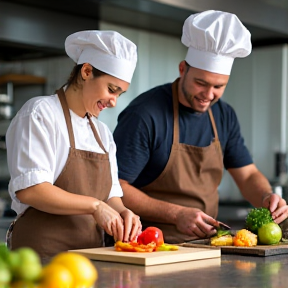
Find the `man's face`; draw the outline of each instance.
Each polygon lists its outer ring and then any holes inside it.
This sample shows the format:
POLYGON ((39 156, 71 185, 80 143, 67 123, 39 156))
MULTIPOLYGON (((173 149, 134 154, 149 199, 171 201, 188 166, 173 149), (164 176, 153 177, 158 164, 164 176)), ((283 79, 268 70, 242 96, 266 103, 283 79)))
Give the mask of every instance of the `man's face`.
POLYGON ((189 66, 183 61, 179 64, 180 77, 181 77, 179 85, 179 102, 185 106, 190 107, 197 112, 203 113, 207 111, 210 106, 220 99, 223 94, 229 79, 229 75, 225 75, 214 73, 199 69, 189 66))

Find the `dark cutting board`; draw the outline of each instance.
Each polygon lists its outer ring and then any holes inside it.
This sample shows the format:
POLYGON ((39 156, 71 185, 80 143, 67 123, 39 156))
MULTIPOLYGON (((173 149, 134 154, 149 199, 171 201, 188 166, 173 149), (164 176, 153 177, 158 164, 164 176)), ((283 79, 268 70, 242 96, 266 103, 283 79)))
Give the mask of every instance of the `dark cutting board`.
MULTIPOLYGON (((269 256, 283 254, 288 254, 288 243, 286 242, 280 242, 279 244, 273 245, 258 245, 253 247, 249 247, 227 246, 219 246, 221 249, 221 254, 236 254, 245 255, 264 256, 269 256)), ((209 247, 212 249, 215 247, 209 245, 209 239, 205 239, 201 240, 197 240, 181 244, 181 246, 186 247, 209 247)))

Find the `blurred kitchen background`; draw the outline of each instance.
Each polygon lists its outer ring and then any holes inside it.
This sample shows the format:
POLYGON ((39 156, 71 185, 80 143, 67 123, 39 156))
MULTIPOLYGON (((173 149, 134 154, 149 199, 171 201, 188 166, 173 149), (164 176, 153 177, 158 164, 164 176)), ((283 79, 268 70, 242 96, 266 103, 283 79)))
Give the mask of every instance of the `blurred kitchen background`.
MULTIPOLYGON (((270 181, 274 192, 286 197, 287 147, 288 134, 287 119, 287 109, 288 87, 287 83, 288 55, 288 0, 243 0, 239 1, 223 0, 107 0, 51 0, 47 1, 31 0, 0 0, 0 208, 2 216, 0 223, 0 241, 3 237, 8 224, 16 215, 10 208, 10 200, 7 189, 9 178, 6 158, 5 133, 12 117, 30 97, 53 94, 55 90, 65 83, 74 64, 66 55, 64 49, 65 38, 70 34, 77 31, 95 29, 116 30, 137 44, 139 58, 133 80, 128 92, 119 99, 116 108, 103 111, 100 117, 113 131, 117 122, 117 116, 130 101, 140 93, 156 85, 174 81, 178 76, 178 63, 185 58, 187 49, 181 44, 182 25, 190 14, 212 9, 235 13, 252 33, 253 52, 249 57, 235 60, 228 86, 223 97, 236 110, 247 145, 257 166, 270 181)), ((245 202, 226 171, 219 189, 220 197, 219 219, 233 223, 242 223, 250 206, 245 202)))

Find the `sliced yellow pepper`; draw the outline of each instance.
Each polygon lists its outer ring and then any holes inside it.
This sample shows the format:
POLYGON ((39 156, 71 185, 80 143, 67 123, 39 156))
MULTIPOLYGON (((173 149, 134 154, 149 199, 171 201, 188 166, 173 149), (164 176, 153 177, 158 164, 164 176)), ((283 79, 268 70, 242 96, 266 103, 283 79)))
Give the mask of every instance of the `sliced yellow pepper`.
POLYGON ((176 251, 178 250, 178 246, 174 245, 172 245, 164 243, 164 244, 161 245, 156 247, 156 251, 176 251))

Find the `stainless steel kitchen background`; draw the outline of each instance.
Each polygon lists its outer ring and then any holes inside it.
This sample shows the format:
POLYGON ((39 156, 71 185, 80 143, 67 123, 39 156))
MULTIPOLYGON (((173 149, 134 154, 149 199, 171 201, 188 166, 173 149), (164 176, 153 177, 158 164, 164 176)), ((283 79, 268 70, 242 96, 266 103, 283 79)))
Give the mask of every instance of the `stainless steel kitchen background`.
MULTIPOLYGON (((138 45, 139 59, 130 90, 118 100, 117 107, 102 112, 100 117, 113 131, 120 111, 139 93, 153 86, 174 80, 178 75, 178 64, 185 56, 186 50, 180 42, 182 24, 187 16, 194 12, 210 9, 217 9, 235 13, 241 18, 252 33, 253 45, 254 49, 251 55, 244 59, 235 60, 229 84, 223 98, 234 107, 238 115, 245 140, 256 164, 264 174, 273 182, 275 181, 275 153, 280 152, 287 153, 287 96, 288 38, 288 1, 236 1, 205 1, 173 0, 151 1, 147 0, 121 1, 81 1, 81 7, 76 5, 76 1, 60 1, 50 1, 44 4, 40 1, 26 0, 24 1, 0 1, 0 18, 2 23, 0 27, 0 52, 1 56, 0 75, 10 73, 30 74, 45 77, 47 81, 44 88, 45 94, 51 94, 66 81, 73 64, 64 54, 63 44, 67 34, 84 29, 110 29, 117 30, 138 45)), ((14 110, 17 111, 25 101, 31 97, 43 94, 43 85, 14 87, 14 110)), ((239 202, 243 197, 226 172, 219 188, 221 201, 239 202)), ((9 178, 5 155, 0 157, 0 178, 9 178)), ((9 121, 0 122, 0 135, 5 134, 9 121)))

